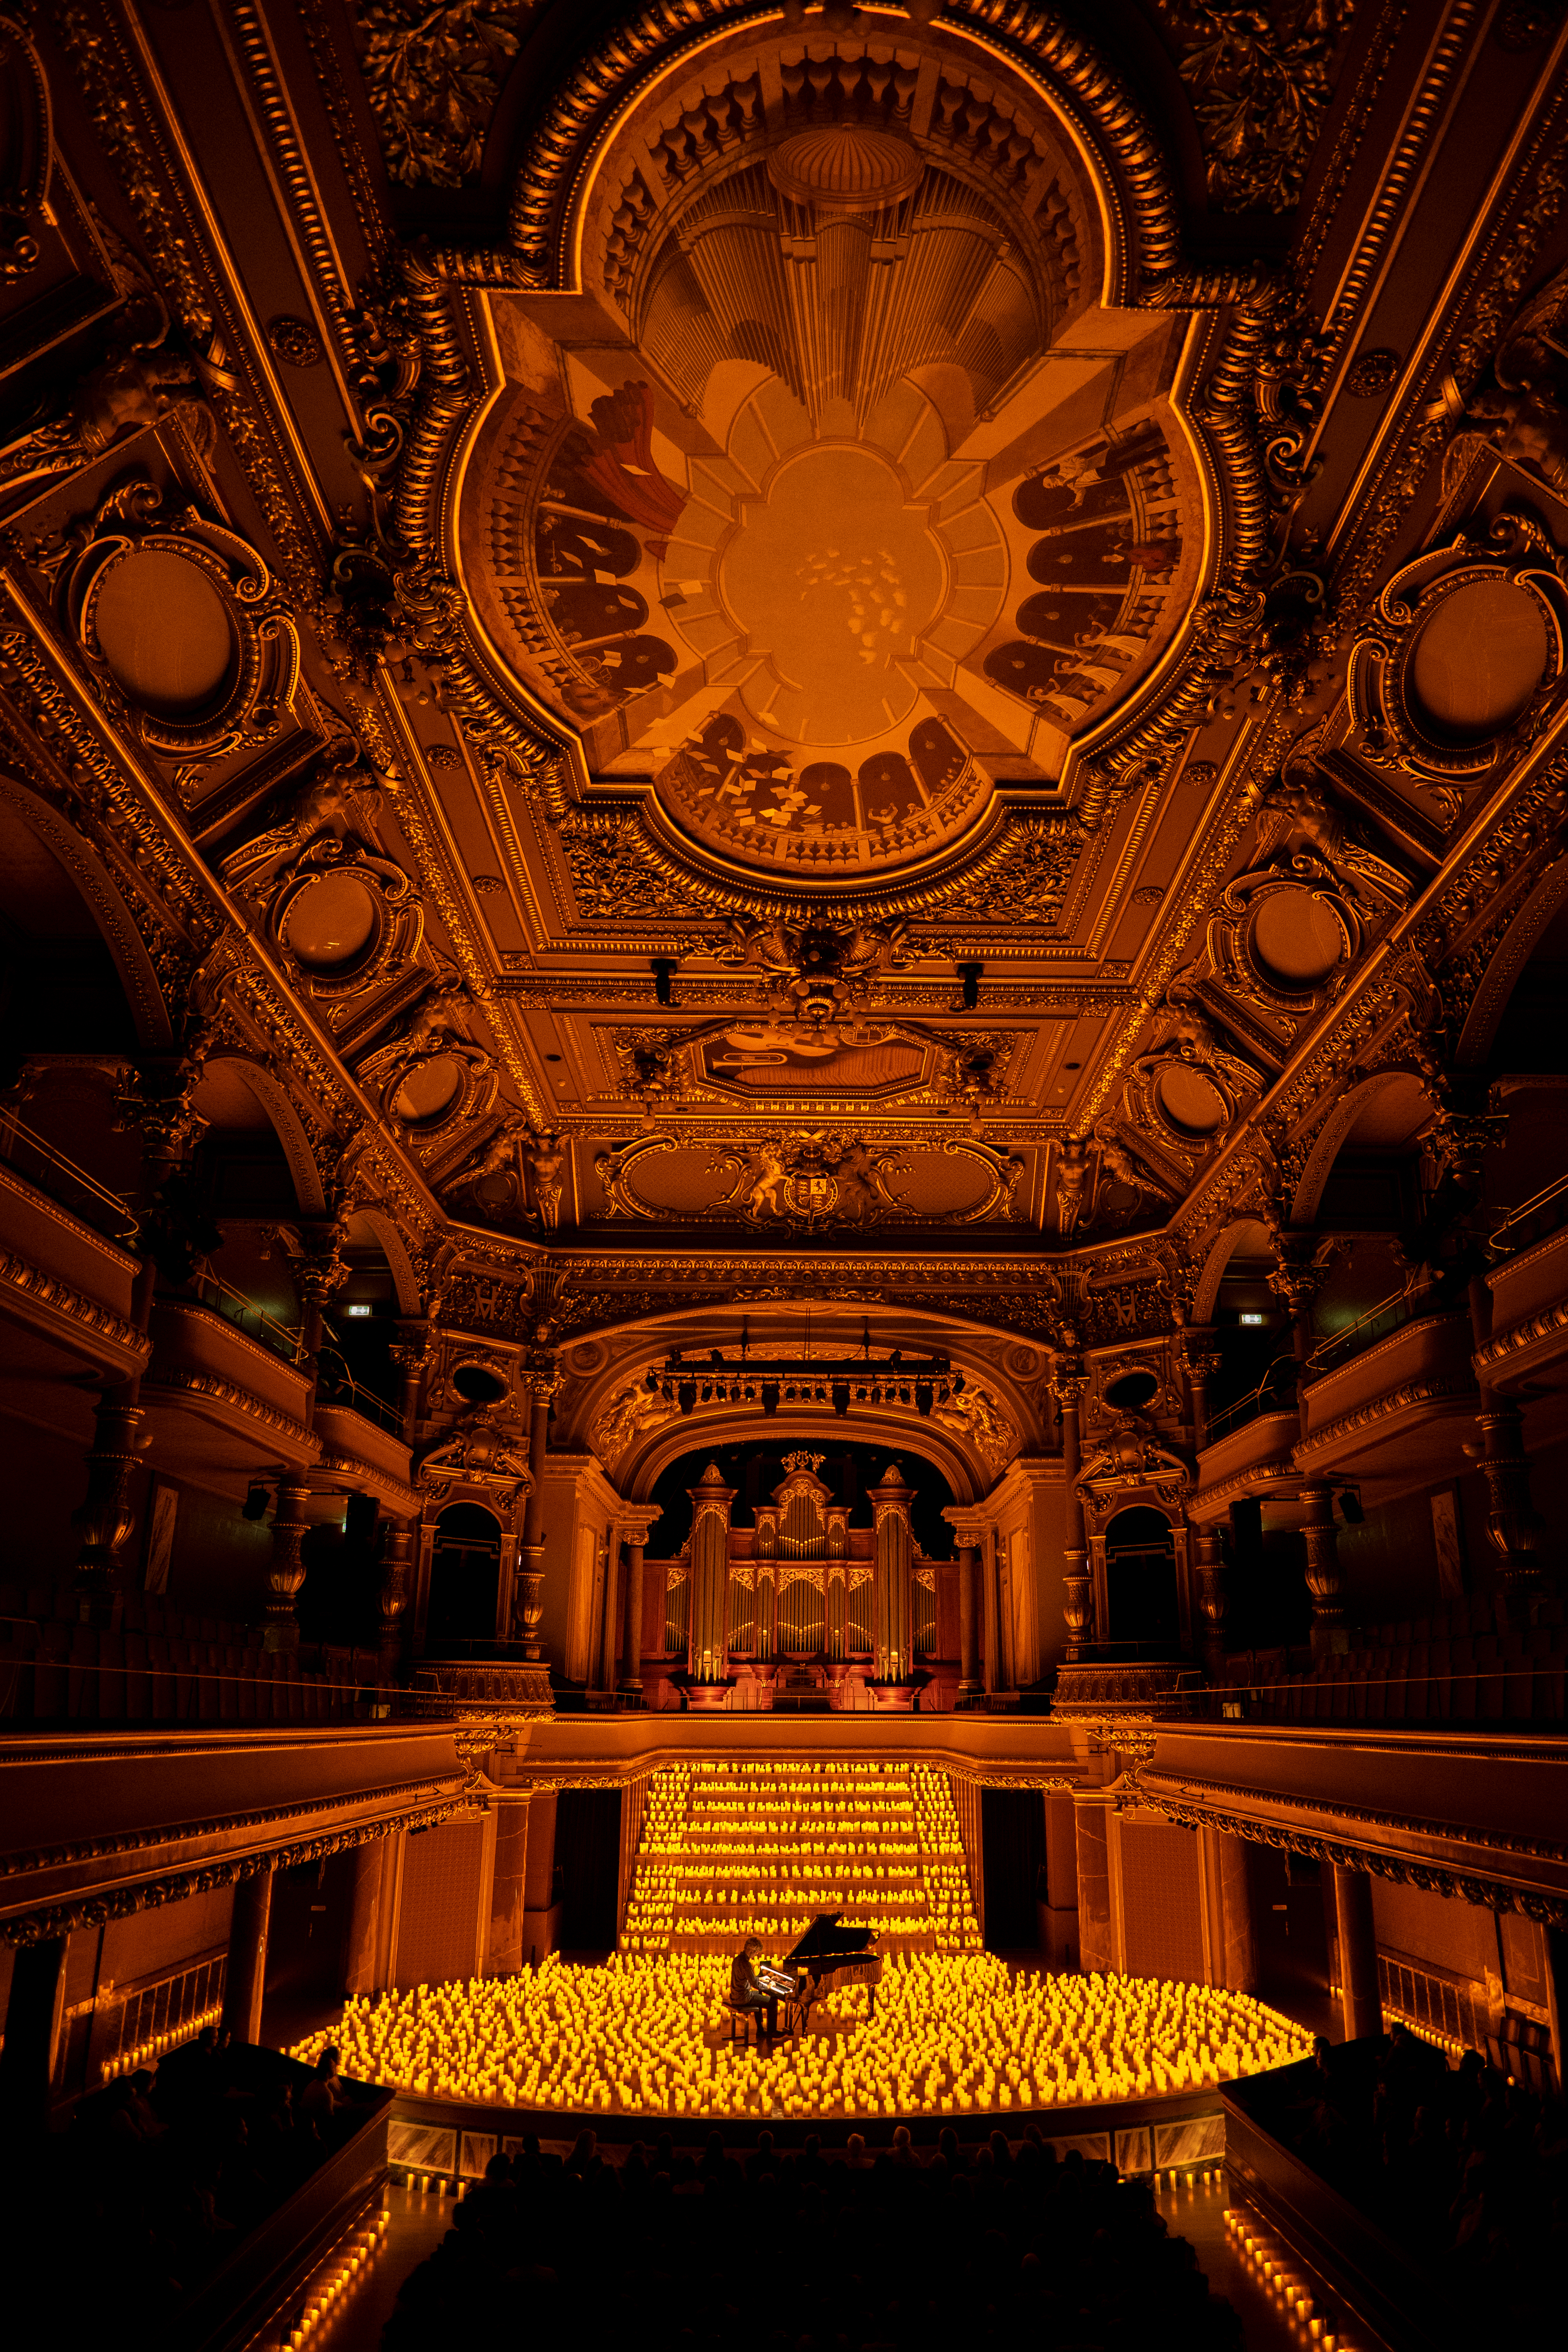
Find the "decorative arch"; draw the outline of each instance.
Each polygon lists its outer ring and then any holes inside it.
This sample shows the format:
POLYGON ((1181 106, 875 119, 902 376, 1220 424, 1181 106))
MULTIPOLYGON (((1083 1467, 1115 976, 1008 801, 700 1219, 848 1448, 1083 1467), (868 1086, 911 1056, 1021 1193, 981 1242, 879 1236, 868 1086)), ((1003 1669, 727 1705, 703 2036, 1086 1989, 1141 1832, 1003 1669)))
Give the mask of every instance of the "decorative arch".
POLYGON ((1248 1217, 1232 1219, 1223 1227, 1210 1247, 1194 1294, 1193 1321, 1201 1327, 1211 1321, 1217 1301, 1220 1286, 1230 1260, 1240 1244, 1243 1236, 1258 1224, 1258 1219, 1248 1217))
POLYGON ((0 799, 12 807, 71 877, 114 962, 134 1023, 139 1043, 149 1048, 165 1048, 173 1043, 173 1030, 155 969, 111 872, 80 833, 74 829, 48 802, 16 777, 0 771, 0 799))
POLYGON ((1458 1040, 1455 1061, 1462 1067, 1474 1068, 1484 1064, 1513 991, 1536 944, 1568 897, 1568 863, 1559 858, 1546 870, 1500 940, 1488 963, 1473 998, 1458 1040))
MULTIPOLYGON (((904 1411, 857 1405, 852 1422, 832 1424, 883 1444, 905 1446, 937 1464, 965 1501, 984 1496, 1018 1454, 1039 1452, 1046 1443, 1046 1429, 1031 1396, 1008 1371, 968 1342, 969 1328, 916 1310, 877 1320, 876 1347, 939 1347, 964 1374, 971 1403, 938 1409, 942 1418, 925 1419, 904 1411), (989 1448, 977 1433, 988 1428, 995 1433, 989 1448)), ((647 1460, 671 1431, 686 1430, 688 1444, 700 1444, 718 1427, 718 1414, 676 1419, 637 1411, 637 1398, 645 1374, 676 1348, 700 1353, 716 1345, 733 1350, 738 1331, 735 1313, 716 1317, 711 1308, 693 1308, 689 1318, 670 1317, 596 1331, 566 1357, 591 1344, 598 1360, 580 1375, 583 1385, 562 1404, 563 1441, 579 1444, 597 1454, 629 1496, 628 1476, 655 1477, 668 1453, 649 1473, 647 1460), (605 1420, 622 1399, 620 1442, 605 1450, 605 1420)), ((794 1346, 798 1338, 799 1309, 789 1310, 787 1335, 771 1333, 764 1310, 751 1309, 750 1345, 754 1356, 794 1346)), ((822 1414, 789 1413, 784 1403, 778 1415, 754 1421, 756 1429, 821 1438, 822 1414)), ((858 1344, 858 1311, 847 1307, 842 1335, 827 1328, 813 1333, 815 1347, 841 1344, 847 1354, 858 1344)), ((754 1423, 749 1418, 734 1425, 750 1433, 754 1423)))
MULTIPOLYGON (((992 1484, 960 1443, 924 1421, 916 1425, 891 1416, 869 1412, 847 1422, 832 1421, 830 1427, 835 1438, 892 1447, 931 1463, 946 1480, 958 1505, 972 1505, 982 1500, 992 1484)), ((633 1455, 620 1459, 618 1482, 627 1502, 647 1501, 663 1469, 684 1454, 700 1450, 704 1443, 739 1442, 734 1429, 722 1437, 719 1430, 702 1427, 694 1417, 681 1416, 655 1433, 633 1455)), ((819 1445, 830 1433, 822 1414, 789 1413, 782 1409, 776 1416, 744 1424, 744 1437, 819 1445)))
POLYGON ((275 1076, 247 1055, 220 1052, 213 1056, 214 1062, 226 1064, 239 1076, 267 1114, 283 1150, 293 1183, 298 1205, 302 1214, 322 1214, 326 1207, 324 1190, 309 1139, 293 1102, 275 1076))
POLYGON ((395 1220, 384 1208, 366 1202, 358 1212, 374 1233, 387 1260, 396 1297, 399 1314, 407 1317, 418 1317, 422 1307, 422 1289, 405 1244, 395 1220))
POLYGON ((1342 1147, 1371 1101, 1395 1081, 1416 1074, 1412 1067, 1401 1064, 1386 1066, 1356 1082, 1336 1103, 1315 1139, 1292 1198, 1291 1217, 1297 1226, 1310 1225, 1315 1219, 1321 1195, 1342 1147))

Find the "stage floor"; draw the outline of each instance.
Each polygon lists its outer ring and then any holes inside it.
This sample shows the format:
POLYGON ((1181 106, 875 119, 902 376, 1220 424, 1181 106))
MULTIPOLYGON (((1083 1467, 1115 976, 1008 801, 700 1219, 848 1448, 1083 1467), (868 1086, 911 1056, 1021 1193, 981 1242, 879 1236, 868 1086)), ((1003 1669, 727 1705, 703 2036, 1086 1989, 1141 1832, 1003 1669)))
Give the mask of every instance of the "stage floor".
MULTIPOLYGON (((1053 2137, 1095 2137, 1217 2114, 1223 2083, 1310 2055, 1310 2036, 1253 1998, 1196 1985, 1023 1970, 984 1954, 889 1958, 874 1999, 866 1986, 835 1994, 813 2014, 818 2030, 760 2051, 728 2040, 727 1966, 709 1959, 616 1956, 599 1968, 547 1963, 516 1977, 431 1986, 350 2003, 338 2020, 295 2048, 307 2062, 334 2042, 346 2074, 393 2087, 401 2123, 498 2139, 585 2122, 616 2139, 694 2124, 891 2130, 893 2124, 1018 2128, 1032 2116, 1053 2137)), ((1162 2155, 1152 2145, 1130 2170, 1197 2159, 1207 2147, 1162 2155)), ((447 2158, 403 2157, 423 2169, 462 2169, 455 2141, 447 2158)))

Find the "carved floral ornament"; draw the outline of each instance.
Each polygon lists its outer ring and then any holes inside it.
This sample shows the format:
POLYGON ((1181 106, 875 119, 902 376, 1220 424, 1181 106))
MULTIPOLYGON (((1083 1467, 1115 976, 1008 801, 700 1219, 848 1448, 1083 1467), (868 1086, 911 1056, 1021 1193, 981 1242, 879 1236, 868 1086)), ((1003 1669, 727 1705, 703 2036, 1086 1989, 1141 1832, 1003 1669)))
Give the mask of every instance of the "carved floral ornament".
POLYGON ((381 854, 372 828, 380 796, 363 768, 357 745, 345 741, 327 748, 316 773, 298 791, 281 820, 225 859, 225 882, 262 912, 266 940, 300 986, 326 1000, 350 1000, 398 976, 416 956, 425 930, 423 903, 402 868, 381 854))
POLYGON ((163 492, 143 475, 132 473, 116 483, 93 514, 75 527, 57 574, 56 596, 62 624, 79 646, 108 694, 153 749, 173 754, 213 756, 269 734, 296 689, 300 665, 299 637, 263 562, 241 539, 189 509, 164 510, 163 492))
POLYGON ((653 1133, 599 1158, 595 1164, 609 1213, 686 1225, 705 1223, 719 1214, 779 1229, 895 1223, 951 1225, 1011 1216, 1023 1162, 977 1138, 949 1138, 940 1152, 919 1153, 920 1166, 947 1160, 956 1165, 952 1208, 923 1212, 905 1183, 911 1158, 900 1148, 868 1146, 862 1137, 825 1129, 780 1136, 750 1147, 699 1144, 668 1133, 653 1133), (700 1205, 685 1205, 700 1192, 700 1205))

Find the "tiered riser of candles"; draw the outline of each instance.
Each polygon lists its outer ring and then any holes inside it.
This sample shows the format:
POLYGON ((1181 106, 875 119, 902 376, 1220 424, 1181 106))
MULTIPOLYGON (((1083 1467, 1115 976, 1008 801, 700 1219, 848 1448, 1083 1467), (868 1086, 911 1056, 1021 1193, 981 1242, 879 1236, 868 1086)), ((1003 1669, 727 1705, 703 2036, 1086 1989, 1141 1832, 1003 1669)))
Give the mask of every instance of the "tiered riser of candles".
POLYGON ((948 1776, 927 1767, 856 1763, 710 1762, 668 1768, 654 1775, 621 1948, 626 1952, 728 1953, 754 1934, 773 1957, 783 1956, 820 1912, 838 1912, 846 1924, 871 1927, 884 1954, 977 1952, 981 1942, 948 1776))

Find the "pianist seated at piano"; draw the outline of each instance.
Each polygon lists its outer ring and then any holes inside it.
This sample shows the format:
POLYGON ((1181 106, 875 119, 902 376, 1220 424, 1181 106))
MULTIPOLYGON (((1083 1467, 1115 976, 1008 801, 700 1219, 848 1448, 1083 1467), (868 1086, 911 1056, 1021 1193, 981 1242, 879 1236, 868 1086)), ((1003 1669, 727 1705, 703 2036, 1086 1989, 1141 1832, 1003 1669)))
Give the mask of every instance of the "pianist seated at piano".
POLYGON ((777 2038, 778 1990, 768 1989, 763 1978, 760 1942, 754 1937, 749 1939, 731 1963, 731 2006, 739 2011, 766 2011, 765 2030, 770 2041, 777 2038))

